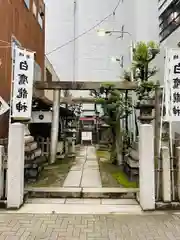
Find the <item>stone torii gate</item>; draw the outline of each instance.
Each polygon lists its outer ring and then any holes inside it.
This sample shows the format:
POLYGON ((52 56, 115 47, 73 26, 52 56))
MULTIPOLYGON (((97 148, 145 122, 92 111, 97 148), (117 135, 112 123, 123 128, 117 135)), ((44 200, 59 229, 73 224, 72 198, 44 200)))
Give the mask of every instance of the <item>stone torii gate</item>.
MULTIPOLYGON (((139 166, 140 188, 139 201, 141 206, 143 210, 155 210, 155 186, 154 163, 154 132, 152 124, 144 124, 141 121, 140 126, 140 130, 139 153, 139 166)), ((53 90, 54 92, 53 97, 54 95, 53 109, 59 111, 60 90, 89 90, 98 89, 105 83, 96 81, 90 82, 83 81, 71 82, 64 82, 36 82, 35 85, 36 89, 41 90, 53 90)), ((127 97, 128 90, 135 90, 137 87, 137 83, 124 80, 119 80, 118 82, 114 81, 110 82, 113 86, 116 89, 125 91, 127 97)), ((51 142, 52 140, 52 150, 51 155, 53 159, 56 153, 57 133, 58 129, 55 129, 54 132, 52 130, 51 142)), ((57 112, 53 111, 53 116, 52 127, 57 126, 57 122, 59 118, 56 117, 57 112)), ((80 102, 91 101, 87 99, 80 98, 78 99, 71 99, 72 102, 80 102)))
MULTIPOLYGON (((15 123, 14 125, 12 124, 10 129, 11 135, 9 141, 8 160, 7 195, 7 208, 20 208, 23 203, 24 189, 24 125, 20 123, 15 123)), ((141 206, 143 210, 154 210, 155 206, 155 196, 154 191, 155 187, 154 180, 154 143, 153 126, 150 124, 140 124, 140 142, 139 146, 140 182, 140 190, 139 201, 141 206)), ((53 117, 52 121, 51 148, 51 159, 53 160, 56 155, 56 146, 58 138, 59 109, 60 103, 76 103, 91 102, 95 99, 80 98, 64 99, 60 100, 60 90, 89 90, 98 89, 104 84, 101 82, 59 82, 35 82, 35 88, 38 90, 52 90, 54 98, 53 101, 53 117)), ((129 90, 134 90, 137 88, 137 84, 133 82, 125 81, 113 82, 112 80, 111 84, 113 84, 115 89, 121 90, 126 92, 129 90)))
MULTIPOLYGON (((94 82, 80 81, 73 82, 67 81, 62 81, 56 82, 58 81, 46 82, 40 81, 36 82, 35 83, 35 88, 38 90, 53 90, 53 114, 51 132, 51 144, 50 161, 51 163, 55 162, 57 146, 58 139, 59 115, 59 104, 62 103, 70 104, 79 103, 93 103, 95 99, 91 98, 65 98, 61 100, 60 99, 60 91, 63 90, 88 90, 99 89, 103 84, 103 82, 93 81, 94 82)), ((123 90, 127 92, 129 90, 135 90, 137 86, 137 84, 133 82, 130 82, 126 80, 121 80, 119 81, 113 81, 109 83, 113 85, 113 88, 120 90, 123 90)))

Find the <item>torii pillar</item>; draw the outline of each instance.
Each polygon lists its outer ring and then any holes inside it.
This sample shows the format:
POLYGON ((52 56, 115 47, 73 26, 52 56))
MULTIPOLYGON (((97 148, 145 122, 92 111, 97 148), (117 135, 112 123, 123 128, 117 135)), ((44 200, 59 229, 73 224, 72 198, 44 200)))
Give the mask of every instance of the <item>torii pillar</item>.
POLYGON ((53 90, 53 109, 52 118, 51 133, 51 137, 50 154, 50 164, 51 164, 55 163, 56 159, 57 150, 58 138, 59 128, 59 124, 60 106, 60 91, 58 88, 57 90, 53 90))

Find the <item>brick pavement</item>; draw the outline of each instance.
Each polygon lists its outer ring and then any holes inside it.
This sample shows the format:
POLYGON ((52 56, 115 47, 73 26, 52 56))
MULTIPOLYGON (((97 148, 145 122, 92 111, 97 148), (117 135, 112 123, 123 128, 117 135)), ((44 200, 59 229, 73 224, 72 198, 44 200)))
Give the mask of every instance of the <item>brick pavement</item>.
POLYGON ((0 214, 0 240, 6 239, 7 240, 32 240, 36 239, 55 240, 123 240, 164 240, 168 239, 175 240, 173 239, 180 240, 180 216, 178 215, 167 214, 163 215, 107 215, 59 215, 53 214, 49 215, 37 214, 0 214))

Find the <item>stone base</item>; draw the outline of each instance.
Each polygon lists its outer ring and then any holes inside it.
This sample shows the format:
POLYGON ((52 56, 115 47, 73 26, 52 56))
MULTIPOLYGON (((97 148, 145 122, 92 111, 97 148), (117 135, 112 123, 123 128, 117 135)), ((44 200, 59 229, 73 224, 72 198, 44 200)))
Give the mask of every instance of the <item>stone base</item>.
POLYGON ((29 188, 25 189, 28 191, 28 196, 31 198, 90 198, 97 199, 101 198, 110 199, 110 198, 115 199, 136 199, 136 196, 139 191, 139 189, 121 188, 73 188, 52 188, 48 187, 50 188, 29 188))
POLYGON ((137 181, 138 183, 139 179, 139 168, 135 167, 132 167, 130 164, 126 163, 125 163, 123 167, 123 168, 125 172, 128 176, 131 182, 132 181, 137 181))
POLYGON ((0 209, 16 210, 20 209, 24 204, 27 200, 28 198, 28 192, 24 192, 24 195, 23 202, 19 208, 7 208, 7 200, 0 200, 0 209))
POLYGON ((28 191, 29 195, 29 197, 34 198, 80 198, 81 196, 81 188, 53 188, 49 187, 45 188, 41 187, 43 188, 27 188, 26 190, 28 191))
POLYGON ((180 210, 180 202, 171 202, 167 203, 161 202, 156 202, 156 210, 180 210))

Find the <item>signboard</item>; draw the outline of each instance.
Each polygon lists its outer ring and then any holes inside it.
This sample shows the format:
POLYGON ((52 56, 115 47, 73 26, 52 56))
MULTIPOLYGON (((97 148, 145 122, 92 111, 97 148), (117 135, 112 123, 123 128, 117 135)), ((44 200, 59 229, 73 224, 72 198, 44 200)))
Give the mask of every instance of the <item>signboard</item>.
POLYGON ((0 117, 2 115, 9 110, 10 107, 9 106, 3 99, 0 95, 0 117))
POLYGON ((92 141, 92 132, 82 132, 82 136, 81 134, 82 141, 92 141))
POLYGON ((33 85, 34 67, 34 52, 31 52, 24 49, 18 48, 20 47, 15 46, 15 62, 13 78, 12 95, 12 117, 15 119, 23 120, 27 119, 26 120, 31 118, 32 104, 33 85))
POLYGON ((165 115, 166 120, 171 121, 180 121, 180 50, 178 49, 168 49, 166 53, 165 73, 165 97, 166 113, 166 117, 165 115))
POLYGON ((52 123, 52 112, 50 111, 34 111, 33 110, 32 115, 31 123, 52 123))

